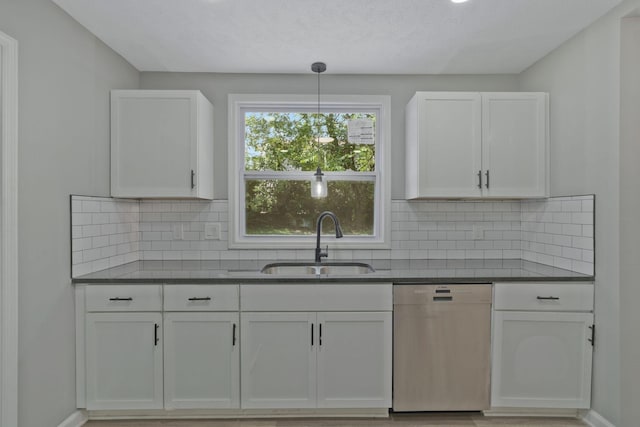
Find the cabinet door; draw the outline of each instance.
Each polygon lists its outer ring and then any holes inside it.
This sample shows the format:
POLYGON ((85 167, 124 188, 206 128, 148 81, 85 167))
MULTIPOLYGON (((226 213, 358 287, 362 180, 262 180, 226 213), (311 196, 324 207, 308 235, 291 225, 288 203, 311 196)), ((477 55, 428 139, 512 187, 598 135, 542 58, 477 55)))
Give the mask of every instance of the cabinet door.
POLYGON ((392 327, 392 312, 367 312, 349 313, 345 312, 335 313, 323 312, 318 314, 318 342, 317 353, 318 367, 317 372, 318 380, 318 407, 331 408, 355 408, 374 407, 387 408, 391 406, 392 327))
POLYGON ((479 197, 481 193, 478 174, 481 169, 481 99, 479 93, 418 92, 407 108, 406 153, 407 158, 406 183, 407 198, 434 197, 479 197))
POLYGON ((547 197, 547 95, 542 93, 482 93, 482 148, 483 190, 485 196, 496 197, 547 197))
POLYGON ((160 313, 86 313, 86 368, 87 410, 116 409, 161 409, 163 405, 161 324, 162 318, 160 313))
POLYGON ((212 198, 213 128, 213 114, 211 104, 197 91, 114 90, 111 94, 111 195, 115 197, 189 197, 212 198))
POLYGON ((175 312, 164 314, 164 334, 165 338, 164 361, 165 409, 174 409, 239 408, 239 313, 193 313, 175 312))
POLYGON ((593 319, 593 313, 551 312, 524 312, 494 311, 493 365, 492 374, 492 407, 585 408, 590 408, 591 369, 592 363, 592 346, 589 341, 593 319))
POLYGON ((276 313, 268 312, 266 313, 241 313, 241 380, 242 408, 312 408, 316 406, 316 384, 315 380, 316 364, 317 328, 314 329, 315 313, 276 313))

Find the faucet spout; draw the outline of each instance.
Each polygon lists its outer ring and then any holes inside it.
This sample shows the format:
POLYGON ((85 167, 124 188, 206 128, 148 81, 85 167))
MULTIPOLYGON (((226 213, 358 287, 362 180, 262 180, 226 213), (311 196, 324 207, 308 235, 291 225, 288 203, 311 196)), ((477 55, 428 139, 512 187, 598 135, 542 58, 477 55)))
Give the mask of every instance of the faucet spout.
POLYGON ((319 216, 317 220, 316 227, 316 232, 317 236, 315 254, 315 262, 320 264, 322 257, 328 257, 328 250, 323 252, 320 246, 321 233, 322 223, 323 219, 328 216, 333 220, 335 228, 335 232, 336 238, 343 238, 343 233, 339 221, 335 214, 329 211, 323 211, 319 216))

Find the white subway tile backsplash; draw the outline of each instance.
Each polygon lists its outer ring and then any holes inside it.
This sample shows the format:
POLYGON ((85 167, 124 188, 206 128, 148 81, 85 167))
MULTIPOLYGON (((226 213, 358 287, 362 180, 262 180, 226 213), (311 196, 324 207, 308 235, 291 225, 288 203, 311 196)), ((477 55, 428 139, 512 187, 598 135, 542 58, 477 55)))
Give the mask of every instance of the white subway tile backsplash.
MULTIPOLYGON (((437 249, 438 245, 438 241, 432 240, 423 240, 419 242, 420 246, 420 249, 437 249)), ((460 242, 456 242, 456 248, 460 249, 457 245, 460 242)))
POLYGON ((573 260, 582 260, 582 250, 574 248, 564 247, 562 249, 562 256, 573 260))
POLYGON ((544 201, 522 201, 522 235, 521 242, 522 258, 548 264, 558 267, 590 274, 594 272, 592 255, 594 250, 593 231, 593 212, 594 196, 555 197, 544 201), (532 212, 536 212, 535 223, 530 223, 525 221, 532 221, 532 212), (540 214, 541 212, 552 213, 550 218, 540 214), (549 263, 549 256, 553 257, 553 262, 549 263), (543 225, 541 227, 532 224, 543 225))
POLYGON ((593 263, 586 262, 582 261, 572 260, 571 266, 570 270, 581 273, 586 274, 593 274, 593 263))
POLYGON ((592 250, 593 248, 593 239, 589 237, 580 237, 574 236, 572 239, 572 246, 575 248, 579 248, 583 249, 592 250))
POLYGON ((572 214, 572 222, 576 224, 593 224, 593 216, 592 212, 575 212, 573 213, 572 214))
MULTIPOLYGON (((520 258, 583 271, 590 265, 593 270, 593 196, 580 196, 527 201, 415 201, 393 200, 391 206, 391 249, 355 250, 330 250, 330 258, 338 260, 379 259, 464 259, 520 258), (482 239, 474 239, 474 229, 483 229, 482 239)), ((73 196, 72 201, 72 219, 73 275, 84 274, 104 265, 111 266, 140 259, 149 260, 238 260, 242 261, 279 259, 288 260, 313 259, 313 248, 295 250, 228 250, 228 201, 177 201, 133 200, 80 197, 73 196), (207 221, 220 224, 221 240, 204 240, 204 225, 207 221), (173 227, 177 224, 183 225, 182 239, 174 239, 173 227)))
POLYGON ((567 212, 581 212, 582 210, 582 201, 580 200, 568 200, 562 202, 562 211, 567 212))
POLYGON ((447 240, 441 240, 437 242, 437 249, 440 250, 451 250, 456 249, 456 246, 455 241, 447 240))
POLYGON ((582 234, 582 226, 579 224, 575 224, 571 223, 573 224, 562 224, 562 234, 573 236, 581 236, 582 234))
POLYGON ((594 251, 592 250, 583 250, 582 253, 582 260, 586 262, 593 263, 594 261, 594 251))

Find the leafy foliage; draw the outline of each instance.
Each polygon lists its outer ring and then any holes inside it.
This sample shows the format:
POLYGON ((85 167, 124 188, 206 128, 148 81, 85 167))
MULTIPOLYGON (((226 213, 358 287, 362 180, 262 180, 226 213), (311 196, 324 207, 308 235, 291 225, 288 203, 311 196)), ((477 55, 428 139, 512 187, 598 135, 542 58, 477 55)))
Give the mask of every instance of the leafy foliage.
POLYGON ((373 231, 375 181, 328 181, 329 196, 325 199, 314 199, 310 197, 310 181, 287 179, 287 172, 309 171, 309 180, 318 165, 325 171, 343 171, 370 172, 375 170, 375 144, 350 144, 347 140, 347 120, 365 117, 375 121, 374 114, 360 113, 330 113, 318 115, 311 113, 260 113, 245 114, 245 171, 272 171, 283 172, 277 179, 245 179, 246 231, 248 235, 302 235, 315 233, 315 221, 319 213, 325 210, 332 210, 340 219, 345 235, 371 235, 373 231), (317 135, 334 138, 331 142, 317 144, 317 135))
POLYGON ((375 115, 363 113, 330 113, 318 115, 311 113, 248 113, 245 117, 245 170, 262 171, 268 170, 279 171, 313 171, 319 166, 325 171, 373 171, 375 167, 375 144, 349 144, 347 136, 347 120, 367 117, 375 122, 375 115), (334 138, 331 142, 317 144, 317 135, 334 138))

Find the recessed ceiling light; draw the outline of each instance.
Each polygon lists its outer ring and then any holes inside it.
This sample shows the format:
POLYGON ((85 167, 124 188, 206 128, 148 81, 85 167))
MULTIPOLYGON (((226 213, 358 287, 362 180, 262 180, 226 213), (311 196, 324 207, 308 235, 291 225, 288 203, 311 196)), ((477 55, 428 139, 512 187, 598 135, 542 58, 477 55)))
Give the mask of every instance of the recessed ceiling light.
POLYGON ((452 3, 463 3, 469 1, 467 0, 451 0, 452 3))

